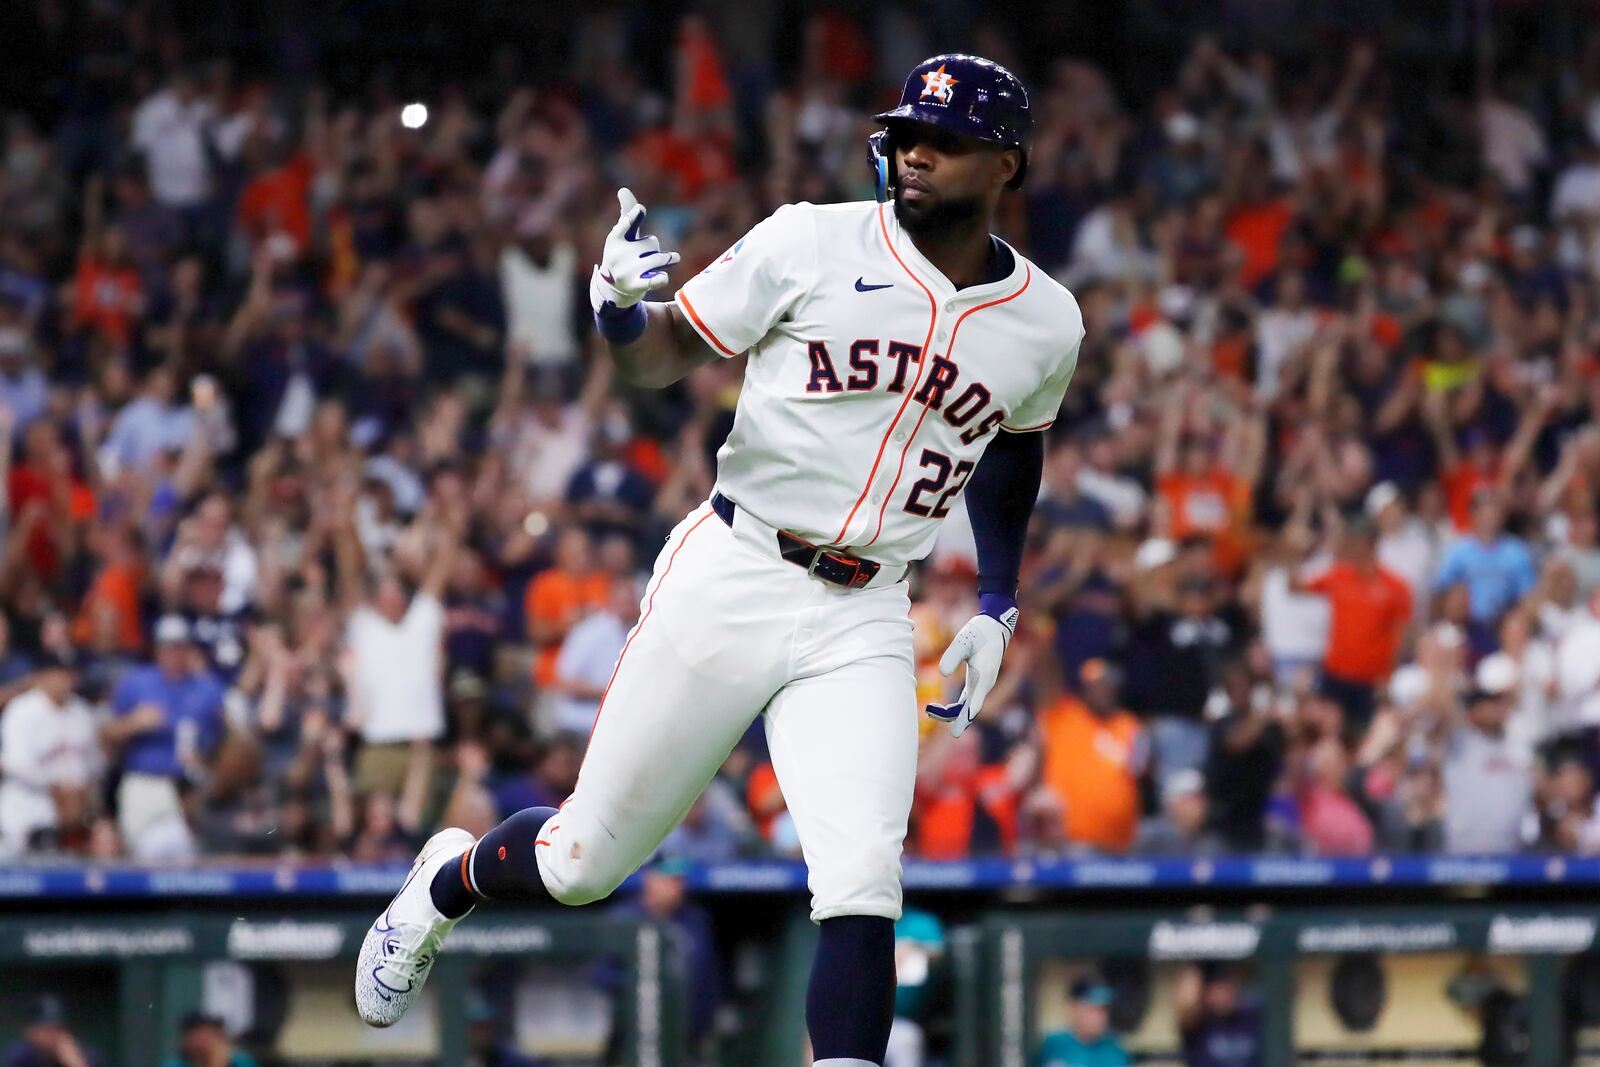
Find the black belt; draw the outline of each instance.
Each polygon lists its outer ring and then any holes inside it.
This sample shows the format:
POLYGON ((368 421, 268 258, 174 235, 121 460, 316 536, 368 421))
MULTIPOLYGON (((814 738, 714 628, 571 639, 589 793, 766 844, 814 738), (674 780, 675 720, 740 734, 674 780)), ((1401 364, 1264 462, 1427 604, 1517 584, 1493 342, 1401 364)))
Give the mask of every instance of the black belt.
MULTIPOLYGON (((881 563, 851 556, 835 550, 815 545, 801 537, 780 529, 776 533, 777 546, 781 557, 786 561, 804 568, 809 575, 845 588, 859 588, 868 584, 881 570, 881 563)), ((712 509, 731 529, 737 505, 717 491, 711 498, 712 509)))

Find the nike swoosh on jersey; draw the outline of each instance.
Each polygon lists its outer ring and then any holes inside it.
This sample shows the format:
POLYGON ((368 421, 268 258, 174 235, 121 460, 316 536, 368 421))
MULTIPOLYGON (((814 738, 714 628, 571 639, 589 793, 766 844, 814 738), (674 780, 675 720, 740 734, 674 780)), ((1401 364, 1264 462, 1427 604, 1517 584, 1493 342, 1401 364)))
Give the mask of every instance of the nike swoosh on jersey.
POLYGON ((857 278, 855 285, 856 291, 863 293, 892 287, 894 283, 868 284, 864 284, 864 276, 857 278))

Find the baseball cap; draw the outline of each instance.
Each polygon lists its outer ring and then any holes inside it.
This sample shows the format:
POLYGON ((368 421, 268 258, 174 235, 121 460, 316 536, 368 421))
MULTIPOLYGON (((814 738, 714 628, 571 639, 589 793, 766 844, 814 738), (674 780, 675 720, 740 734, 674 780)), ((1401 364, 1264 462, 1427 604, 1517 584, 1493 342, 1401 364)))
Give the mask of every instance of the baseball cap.
POLYGON ((686 857, 679 855, 671 855, 660 858, 652 864, 649 869, 659 874, 676 877, 683 877, 688 873, 692 865, 686 857))
POLYGON ((1138 334, 1138 343, 1147 365, 1154 374, 1163 374, 1177 369, 1183 363, 1185 351, 1185 341, 1181 332, 1171 324, 1159 319, 1138 334))
POLYGON ((1516 662, 1505 652, 1496 652, 1486 657, 1478 663, 1474 676, 1475 697, 1498 696, 1511 692, 1516 687, 1519 673, 1516 662))
POLYGON ((475 989, 468 992, 466 1000, 466 1011, 468 1022, 491 1022, 497 1018, 497 1014, 489 999, 480 991, 475 989))
POLYGON ((1510 235, 1510 242, 1513 248, 1518 251, 1530 251, 1542 246, 1543 238, 1539 229, 1531 224, 1524 224, 1513 229, 1510 235))
POLYGON ((75 669, 73 662, 58 652, 47 650, 35 657, 33 665, 35 673, 40 673, 50 671, 71 671, 75 669))
POLYGON ((1170 115, 1163 124, 1166 135, 1174 142, 1183 143, 1193 140, 1200 135, 1200 122, 1192 115, 1187 112, 1179 111, 1170 115))
POLYGON ((28 1017, 30 1025, 64 1026, 67 1021, 64 1003, 60 997, 54 994, 43 994, 34 1000, 28 1017))
POLYGON ((1084 421, 1073 431, 1073 439, 1081 444, 1091 443, 1115 436, 1115 430, 1107 419, 1101 415, 1084 421))
POLYGON ((1164 287, 1157 295, 1157 304, 1163 316, 1175 322, 1184 322, 1191 318, 1195 310, 1197 299, 1194 289, 1185 285, 1175 284, 1164 287))
POLYGON ((1109 1006, 1113 1000, 1113 992, 1111 988, 1099 974, 1089 973, 1078 976, 1070 986, 1070 998, 1075 1002, 1104 1007, 1109 1006))
POLYGON ((1435 625, 1430 632, 1442 648, 1453 650, 1461 647, 1465 641, 1465 635, 1460 627, 1452 623, 1442 622, 1435 625))
POLYGON ((27 355, 30 347, 29 339, 25 330, 9 326, 0 330, 0 358, 7 359, 19 359, 27 355))
POLYGON ((224 578, 224 565, 220 555, 208 553, 197 553, 185 561, 182 575, 186 578, 202 577, 220 579, 224 578))
POLYGON ((1177 555, 1177 548, 1173 541, 1167 538, 1152 538, 1143 542, 1136 551, 1133 562, 1136 571, 1144 573, 1166 565, 1174 561, 1177 555))
POLYGON ((1231 981, 1237 981, 1240 977, 1240 972, 1237 964, 1224 960, 1207 960, 1200 963, 1200 971, 1204 982, 1209 983, 1231 981))
POLYGON ((1370 541, 1375 540, 1378 536, 1378 530, 1370 514, 1362 512, 1350 515, 1345 521, 1345 532, 1351 536, 1370 541))
POLYGON ((188 621, 179 615, 169 614, 161 617, 155 626, 154 637, 156 644, 188 644, 192 638, 188 621))
POLYGON ((185 1013, 181 1018, 179 1024, 179 1030, 184 1033, 196 1029, 213 1027, 220 1029, 224 1028, 224 1021, 220 1016, 198 1009, 194 1009, 185 1013))
POLYGON ((1402 666, 1392 674, 1388 687, 1388 698, 1391 703, 1402 706, 1410 705, 1421 698, 1427 692, 1429 684, 1427 670, 1423 667, 1415 663, 1402 666))
POLYGON ((1393 482, 1385 481, 1372 486, 1365 499, 1364 510, 1369 517, 1376 517, 1380 514, 1390 505, 1400 499, 1400 491, 1393 482))
POLYGON ((1203 773, 1197 769, 1188 768, 1168 774, 1162 781, 1161 788, 1163 803, 1170 803, 1178 798, 1204 792, 1205 780, 1203 773))
POLYGON ((478 673, 466 670, 459 670, 451 676, 448 693, 450 699, 459 701, 480 700, 488 696, 489 691, 486 681, 478 673))

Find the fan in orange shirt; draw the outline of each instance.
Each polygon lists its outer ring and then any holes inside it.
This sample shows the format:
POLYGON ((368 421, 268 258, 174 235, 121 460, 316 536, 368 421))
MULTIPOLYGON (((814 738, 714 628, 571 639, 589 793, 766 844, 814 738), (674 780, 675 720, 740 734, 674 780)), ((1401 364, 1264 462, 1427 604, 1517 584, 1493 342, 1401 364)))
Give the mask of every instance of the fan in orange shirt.
POLYGON ((1233 466, 1222 461, 1214 444, 1206 438, 1193 434, 1181 445, 1181 462, 1159 465, 1156 488, 1166 507, 1170 524, 1167 536, 1180 542, 1196 535, 1211 541, 1218 570, 1236 576, 1248 554, 1254 460, 1233 466))
POLYGON ((1537 441, 1549 421, 1568 402, 1565 390, 1559 385, 1545 385, 1534 402, 1526 406, 1511 439, 1499 447, 1482 426, 1469 426, 1458 440, 1451 412, 1451 388, 1430 388, 1425 381, 1422 412, 1438 453, 1440 476, 1453 526, 1464 535, 1473 529, 1473 500, 1485 490, 1508 491, 1529 464, 1537 441))
POLYGON ((1291 590, 1326 596, 1330 605, 1330 630, 1320 685, 1321 693, 1342 707, 1346 733, 1358 737, 1365 733, 1375 711, 1377 686, 1392 673, 1403 635, 1412 615, 1411 594, 1406 582, 1377 563, 1377 529, 1364 517, 1353 520, 1345 532, 1340 558, 1321 574, 1311 579, 1293 578, 1291 590))
POLYGON ((144 311, 144 295, 138 273, 129 257, 126 234, 118 225, 107 225, 96 239, 86 239, 78 261, 73 290, 73 320, 75 325, 98 335, 118 350, 126 347, 131 340, 136 319, 144 311))
POLYGON ((257 165, 254 176, 241 193, 236 210, 237 219, 244 232, 257 242, 282 234, 293 240, 296 255, 302 254, 310 244, 311 233, 310 192, 314 176, 312 159, 303 152, 291 153, 279 162, 272 159, 281 151, 269 141, 251 144, 251 152, 257 165))
POLYGON ((709 111, 728 108, 733 96, 718 49, 716 39, 704 16, 689 14, 680 21, 675 58, 678 97, 688 108, 709 111))
POLYGON ((144 646, 139 609, 145 574, 145 567, 136 532, 130 526, 120 525, 102 530, 95 537, 103 565, 94 578, 82 601, 74 627, 74 640, 83 645, 92 645, 98 625, 108 625, 114 634, 117 651, 136 653, 144 646))
POLYGON ((95 515, 95 494, 74 469, 73 456, 53 423, 41 419, 30 426, 24 435, 21 461, 11 468, 6 487, 11 512, 16 518, 15 537, 23 525, 30 527, 22 535, 27 563, 37 573, 51 580, 57 578, 76 524, 86 523, 95 515))
POLYGON ((1089 660, 1080 669, 1081 698, 1064 697, 1039 715, 1038 726, 1042 751, 1041 784, 1050 789, 1061 802, 1064 836, 1070 841, 1111 852, 1125 852, 1131 847, 1138 827, 1140 808, 1139 781, 1148 760, 1147 743, 1139 720, 1119 707, 1120 675, 1114 666, 1102 660, 1089 660))
POLYGON ((764 761, 753 768, 745 786, 746 802, 750 814, 762 838, 770 843, 773 839, 774 828, 777 821, 786 811, 786 803, 779 785, 774 767, 769 761, 764 761))
POLYGON ((973 730, 953 739, 943 730, 927 736, 919 761, 911 835, 912 851, 921 858, 936 860, 962 859, 977 854, 1010 854, 1016 843, 1018 789, 1011 765, 982 763, 982 731, 973 730))
POLYGON ((611 584, 611 575, 594 567, 594 549, 588 534, 579 526, 563 530, 557 543, 555 565, 537 576, 528 586, 524 603, 525 621, 536 651, 534 680, 543 689, 555 683, 557 661, 562 643, 571 627, 586 614, 605 604, 611 584))
POLYGON ((1255 145, 1248 148, 1257 157, 1244 172, 1242 194, 1225 225, 1225 235, 1243 253, 1238 280, 1244 289, 1249 290, 1278 268, 1280 245, 1295 216, 1294 206, 1287 197, 1275 193, 1272 187, 1272 167, 1264 145, 1255 145))

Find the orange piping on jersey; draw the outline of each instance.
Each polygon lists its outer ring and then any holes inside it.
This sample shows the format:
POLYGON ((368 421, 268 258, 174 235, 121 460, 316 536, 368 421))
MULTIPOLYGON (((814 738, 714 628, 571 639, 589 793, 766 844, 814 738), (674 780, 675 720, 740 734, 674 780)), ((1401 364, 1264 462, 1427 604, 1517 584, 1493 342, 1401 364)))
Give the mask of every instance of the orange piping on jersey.
POLYGON ((1052 425, 1056 419, 1051 419, 1046 421, 1032 426, 1024 427, 1012 427, 1003 425, 1000 427, 1008 432, 1016 433, 1033 432, 1045 429, 1052 425))
POLYGON ((472 850, 470 849, 462 854, 460 866, 460 873, 463 884, 468 893, 474 896, 478 896, 470 880, 468 872, 468 863, 472 850))
POLYGON ((932 339, 937 317, 937 302, 927 285, 911 271, 898 254, 887 231, 883 205, 878 206, 878 217, 886 245, 899 265, 925 293, 930 303, 930 318, 927 335, 918 356, 916 379, 907 390, 893 420, 885 431, 864 487, 833 541, 836 545, 841 542, 855 515, 868 495, 892 433, 900 418, 919 385, 922 372, 929 362, 928 349, 932 339))
MULTIPOLYGON (((678 553, 687 542, 690 536, 715 512, 708 509, 705 514, 690 527, 668 558, 667 564, 655 586, 650 592, 646 602, 645 609, 640 618, 629 633, 603 693, 585 750, 587 751, 604 708, 606 698, 631 644, 649 617, 653 608, 654 596, 667 577, 678 553)), ((562 808, 571 800, 570 796, 567 801, 563 801, 562 808)), ((580 779, 582 769, 580 764, 580 779)))
POLYGON ((684 291, 681 288, 676 298, 687 312, 691 319, 703 336, 707 338, 721 352, 730 357, 739 355, 721 342, 693 308, 684 291))
MULTIPOLYGON (((929 410, 925 404, 903 449, 895 479, 881 506, 874 535, 867 545, 873 544, 881 534, 886 509, 893 496, 902 475, 906 456, 914 443, 923 421, 929 410)), ((1031 283, 1031 268, 1025 264, 1025 278, 1023 284, 1016 291, 1003 297, 972 307, 959 316, 951 332, 950 342, 943 355, 952 362, 957 337, 962 322, 975 312, 1007 302, 1021 295, 1031 283)))

